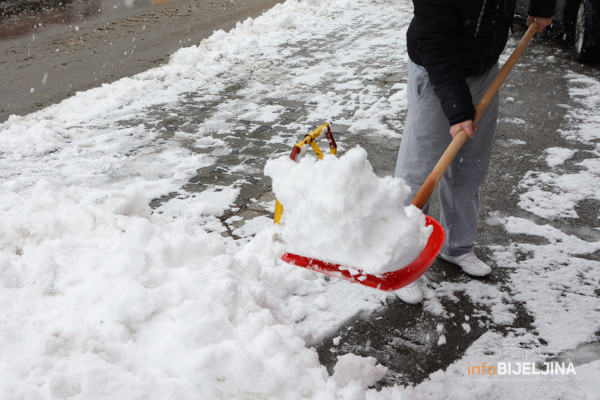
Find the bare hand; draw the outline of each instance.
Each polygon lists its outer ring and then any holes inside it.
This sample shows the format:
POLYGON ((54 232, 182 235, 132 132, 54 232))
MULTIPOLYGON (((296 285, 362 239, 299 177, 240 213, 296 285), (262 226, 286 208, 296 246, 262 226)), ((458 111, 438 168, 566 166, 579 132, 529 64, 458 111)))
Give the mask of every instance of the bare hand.
POLYGON ((539 33, 540 32, 552 23, 553 18, 552 17, 546 18, 530 16, 529 15, 527 21, 526 25, 530 27, 531 23, 536 22, 538 23, 538 28, 537 32, 539 33))
POLYGON ((463 130, 467 133, 468 138, 473 139, 476 128, 473 124, 473 120, 468 120, 455 124, 450 127, 450 134, 451 134, 453 138, 461 131, 463 130))

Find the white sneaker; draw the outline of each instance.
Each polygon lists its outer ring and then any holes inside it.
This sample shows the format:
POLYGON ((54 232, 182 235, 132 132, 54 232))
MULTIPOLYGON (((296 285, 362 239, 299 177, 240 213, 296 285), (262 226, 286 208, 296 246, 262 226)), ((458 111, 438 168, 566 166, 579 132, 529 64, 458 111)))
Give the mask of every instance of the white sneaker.
POLYGON ((470 275, 479 277, 488 275, 491 271, 491 267, 479 259, 477 257, 474 253, 469 253, 458 256, 451 256, 441 253, 438 255, 443 259, 449 262, 457 265, 461 267, 464 272, 470 275))
POLYGON ((415 282, 412 283, 395 291, 396 296, 401 300, 407 303, 412 304, 417 304, 421 302, 424 297, 423 292, 416 280, 415 282))

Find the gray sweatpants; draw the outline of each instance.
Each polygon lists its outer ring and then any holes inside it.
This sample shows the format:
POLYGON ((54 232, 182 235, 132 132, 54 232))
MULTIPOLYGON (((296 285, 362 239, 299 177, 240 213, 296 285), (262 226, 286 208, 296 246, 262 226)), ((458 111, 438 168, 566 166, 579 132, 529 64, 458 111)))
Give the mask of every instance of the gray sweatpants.
MULTIPOLYGON (((467 142, 462 148, 438 185, 441 210, 440 222, 446 231, 446 236, 442 251, 446 255, 457 256, 473 251, 477 229, 479 210, 479 189, 488 170, 498 114, 498 96, 496 95, 478 123, 474 139, 467 142)), ((409 60, 408 69, 408 113, 400 146, 395 175, 405 180, 412 190, 407 202, 409 204, 451 141, 449 122, 442 111, 439 99, 434 92, 425 69, 409 60)), ((498 66, 496 65, 487 72, 467 79, 475 103, 479 100, 498 72, 498 66)), ((422 210, 427 213, 429 202, 422 210)))

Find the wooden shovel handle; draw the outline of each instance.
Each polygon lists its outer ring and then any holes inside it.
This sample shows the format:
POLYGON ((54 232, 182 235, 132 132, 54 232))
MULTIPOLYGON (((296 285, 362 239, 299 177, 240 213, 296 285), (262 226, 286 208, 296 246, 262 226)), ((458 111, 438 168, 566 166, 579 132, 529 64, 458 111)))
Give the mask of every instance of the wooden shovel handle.
MULTIPOLYGON (((467 142, 468 137, 465 131, 461 130, 453 139, 414 198, 411 203, 420 209, 422 209, 428 200, 437 185, 463 145, 467 142)), ((491 101, 494 97, 502 84, 538 29, 538 22, 533 22, 511 55, 488 88, 476 106, 473 124, 475 126, 491 101)))

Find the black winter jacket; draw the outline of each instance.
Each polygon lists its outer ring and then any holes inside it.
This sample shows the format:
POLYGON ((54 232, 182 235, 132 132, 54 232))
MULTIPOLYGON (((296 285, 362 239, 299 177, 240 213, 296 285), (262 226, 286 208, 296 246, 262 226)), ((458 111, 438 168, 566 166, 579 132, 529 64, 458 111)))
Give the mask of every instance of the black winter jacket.
MULTIPOLYGON (((425 67, 436 94, 440 99, 443 110, 451 125, 473 118, 475 111, 472 98, 465 78, 483 73, 496 63, 506 44, 509 30, 512 25, 516 0, 413 0, 415 14, 407 33, 407 45, 409 57, 417 64, 425 67)), ((528 14, 537 17, 549 17, 553 15, 556 0, 531 0, 528 14)))

